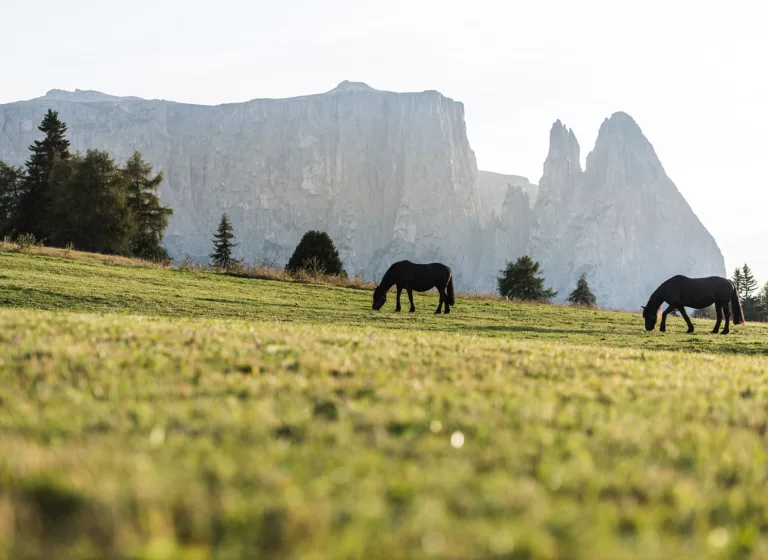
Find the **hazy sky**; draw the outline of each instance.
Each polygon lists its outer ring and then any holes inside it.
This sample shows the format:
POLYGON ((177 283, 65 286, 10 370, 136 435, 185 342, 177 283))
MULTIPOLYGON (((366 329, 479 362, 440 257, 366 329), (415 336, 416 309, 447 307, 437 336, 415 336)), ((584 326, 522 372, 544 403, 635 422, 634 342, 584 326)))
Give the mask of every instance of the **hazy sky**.
POLYGON ((768 45, 766 3, 757 1, 553 1, 353 0, 197 1, 133 0, 129 2, 0 0, 0 49, 3 72, 0 81, 0 103, 41 96, 49 89, 94 89, 108 93, 207 104, 325 92, 343 80, 364 81, 375 88, 397 91, 437 90, 465 104, 469 138, 481 169, 525 175, 538 183, 546 154, 550 125, 558 118, 575 131, 586 159, 603 119, 621 109, 633 116, 655 148, 667 172, 720 245, 729 274, 735 265, 749 262, 762 283, 768 281, 768 45))

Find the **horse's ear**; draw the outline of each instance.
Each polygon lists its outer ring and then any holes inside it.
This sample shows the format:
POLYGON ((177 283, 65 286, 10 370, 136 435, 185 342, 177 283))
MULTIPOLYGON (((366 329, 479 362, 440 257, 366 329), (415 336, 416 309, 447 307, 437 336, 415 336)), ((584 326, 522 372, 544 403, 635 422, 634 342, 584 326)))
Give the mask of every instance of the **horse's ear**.
POLYGON ((645 306, 641 306, 642 309, 645 309, 645 306))

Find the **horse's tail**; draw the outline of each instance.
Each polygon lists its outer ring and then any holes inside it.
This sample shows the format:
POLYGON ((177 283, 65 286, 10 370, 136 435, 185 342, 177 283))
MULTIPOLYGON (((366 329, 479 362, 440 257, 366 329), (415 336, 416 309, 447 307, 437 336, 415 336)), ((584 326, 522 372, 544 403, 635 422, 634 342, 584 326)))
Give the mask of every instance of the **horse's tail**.
POLYGON ((742 308, 741 303, 739 299, 738 291, 734 288, 731 300, 732 311, 733 315, 733 323, 736 325, 740 324, 744 322, 744 317, 742 308))
POLYGON ((455 301, 454 286, 452 273, 449 273, 449 280, 447 285, 447 289, 448 305, 455 305, 455 301))

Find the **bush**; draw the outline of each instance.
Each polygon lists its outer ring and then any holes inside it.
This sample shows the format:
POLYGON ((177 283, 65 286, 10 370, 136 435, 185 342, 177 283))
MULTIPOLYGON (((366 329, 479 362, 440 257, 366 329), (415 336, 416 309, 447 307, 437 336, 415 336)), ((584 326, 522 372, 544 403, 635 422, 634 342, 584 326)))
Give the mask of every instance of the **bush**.
POLYGON ((24 251, 30 247, 35 246, 36 242, 36 238, 34 234, 30 233, 26 233, 24 234, 20 234, 17 238, 17 244, 20 251, 24 251))
POLYGON ((343 264, 331 238, 324 232, 312 230, 304 234, 286 266, 286 270, 291 273, 303 271, 314 276, 326 275, 348 277, 343 268, 343 264))

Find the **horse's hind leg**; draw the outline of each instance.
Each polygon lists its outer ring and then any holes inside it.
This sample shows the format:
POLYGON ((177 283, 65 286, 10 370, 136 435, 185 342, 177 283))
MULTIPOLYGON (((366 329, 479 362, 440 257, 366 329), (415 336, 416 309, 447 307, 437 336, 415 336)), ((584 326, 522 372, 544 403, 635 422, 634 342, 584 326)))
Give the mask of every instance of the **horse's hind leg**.
POLYGON ((400 300, 401 298, 402 287, 398 285, 397 288, 396 308, 395 311, 400 313, 401 309, 401 304, 400 300))
POLYGON ((717 299, 715 303, 716 315, 716 323, 714 328, 711 334, 717 334, 720 328, 723 316, 722 305, 717 299))
POLYGON ((723 310, 725 315, 725 325, 723 331, 721 332, 722 336, 730 333, 729 324, 731 314, 729 304, 727 301, 723 306, 723 310))
POLYGON ((450 313, 450 309, 449 300, 447 294, 447 293, 444 288, 441 292, 441 298, 443 299, 445 307, 444 310, 444 314, 448 314, 450 313))
POLYGON ((440 314, 442 309, 443 304, 445 299, 442 291, 439 291, 439 303, 437 308, 435 312, 435 314, 440 314))
POLYGON ((688 327, 687 333, 689 333, 689 334, 694 332, 694 326, 691 321, 685 309, 685 308, 682 304, 678 306, 678 308, 688 327))
POLYGON ((411 288, 406 288, 408 297, 409 298, 410 306, 409 312, 415 312, 415 308, 413 300, 413 296, 411 288))

